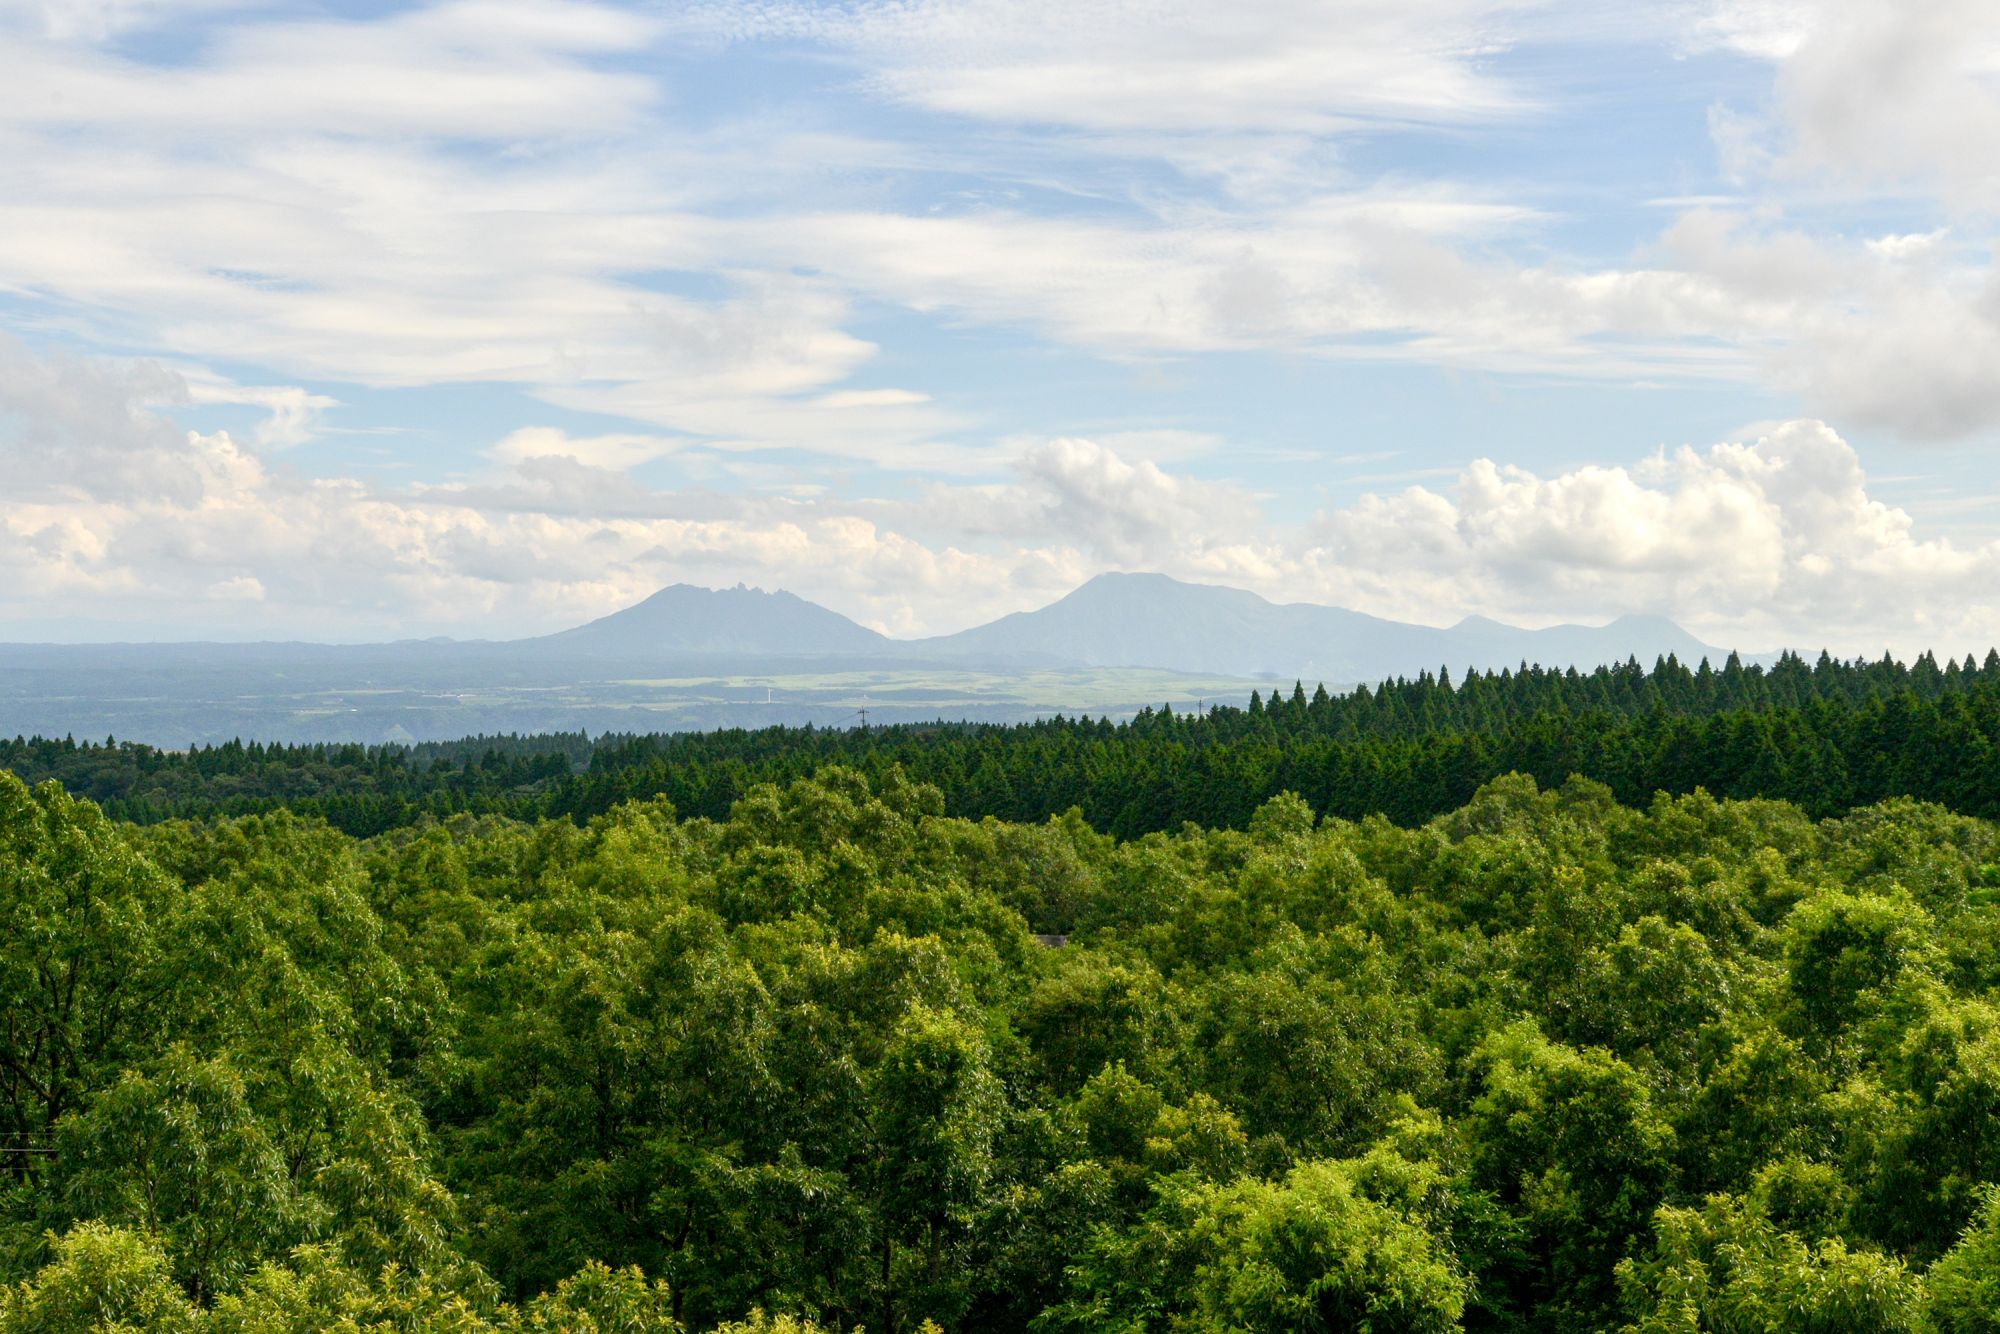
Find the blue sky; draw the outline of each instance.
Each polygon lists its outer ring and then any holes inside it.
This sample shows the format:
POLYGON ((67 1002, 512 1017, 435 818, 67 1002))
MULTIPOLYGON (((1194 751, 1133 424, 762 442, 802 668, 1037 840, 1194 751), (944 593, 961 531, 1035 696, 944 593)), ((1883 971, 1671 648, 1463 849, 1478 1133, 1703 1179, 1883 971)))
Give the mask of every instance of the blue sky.
POLYGON ((1655 5, 1444 0, 696 3, 237 4, 232 0, 0 0, 0 429, 0 637, 363 637, 537 632, 606 612, 670 581, 786 587, 897 635, 944 631, 1049 600, 1102 569, 1147 569, 1439 624, 1474 612, 1529 625, 1664 612, 1719 643, 1964 652, 2000 640, 2000 296, 1991 265, 2000 176, 2000 15, 1965 0, 1671 0, 1655 5))

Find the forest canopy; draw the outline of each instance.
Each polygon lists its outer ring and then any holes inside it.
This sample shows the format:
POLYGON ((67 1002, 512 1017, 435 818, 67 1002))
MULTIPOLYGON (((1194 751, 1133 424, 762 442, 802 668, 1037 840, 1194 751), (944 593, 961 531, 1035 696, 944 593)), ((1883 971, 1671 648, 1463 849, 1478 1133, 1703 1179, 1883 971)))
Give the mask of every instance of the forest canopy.
POLYGON ((2000 819, 2000 652, 1982 660, 1841 662, 1784 655, 1768 668, 1731 656, 1718 668, 1663 659, 1648 671, 1635 662, 1585 673, 1530 667, 1453 679, 1446 670, 1339 694, 1299 684, 1240 706, 1147 710, 1125 722, 1061 717, 1020 725, 948 723, 833 729, 783 727, 645 736, 498 736, 407 746, 290 746, 235 742, 174 753, 130 743, 34 738, 0 741, 0 764, 33 783, 52 778, 119 818, 141 823, 291 809, 362 837, 463 813, 587 821, 628 800, 666 797, 683 816, 727 819, 736 801, 762 783, 785 785, 833 763, 853 767, 878 784, 893 770, 940 790, 947 814, 1033 823, 1076 808, 1093 827, 1128 839, 1186 823, 1243 829, 1259 806, 1283 792, 1298 793, 1317 815, 1416 824, 1464 806, 1484 782, 1519 771, 1550 787, 1578 773, 1606 783, 1620 802, 1642 805, 1658 791, 1785 799, 1817 819, 1900 795, 2000 819))
MULTIPOLYGON (((1995 1330, 2000 1300, 2000 827, 1937 803, 1898 798, 1819 817, 1789 802, 1664 793, 1629 804, 1603 781, 1501 775, 1422 823, 1342 818, 1283 790, 1238 821, 1114 837, 1074 810, 1027 822, 950 814, 944 791, 905 772, 826 765, 782 785, 748 783, 719 819, 654 796, 579 819, 460 814, 356 837, 292 811, 130 824, 61 789, 0 776, 0 1293, 0 1331, 514 1331, 1094 1330, 1995 1330)), ((1249 710, 1229 726, 1303 732, 1318 701, 1249 710)), ((1126 734, 1215 725, 1156 719, 1126 734)))

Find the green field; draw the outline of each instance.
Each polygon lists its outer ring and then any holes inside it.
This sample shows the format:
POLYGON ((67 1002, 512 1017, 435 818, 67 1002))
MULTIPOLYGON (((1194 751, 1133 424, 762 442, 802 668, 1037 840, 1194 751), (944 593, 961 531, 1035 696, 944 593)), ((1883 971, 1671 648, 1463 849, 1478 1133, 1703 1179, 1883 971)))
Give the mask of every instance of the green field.
POLYGON ((596 702, 673 713, 680 711, 793 708, 867 710, 905 720, 910 716, 956 715, 968 709, 1007 710, 1019 716, 1092 714, 1125 717, 1148 705, 1192 709, 1216 702, 1242 703, 1253 689, 1269 691, 1274 682, 1218 676, 1192 676, 1153 669, 1109 668, 1089 670, 1044 670, 1015 673, 928 670, 842 672, 628 680, 575 688, 596 696, 596 702))
POLYGON ((853 726, 865 711, 870 724, 954 719, 1014 723, 1059 714, 1124 717, 1169 703, 1177 712, 1215 702, 1246 703, 1253 688, 1269 693, 1276 682, 1137 669, 1030 670, 1017 673, 895 668, 743 674, 639 675, 632 666, 518 665, 482 660, 377 663, 328 655, 294 661, 189 665, 139 662, 0 665, 0 735, 115 736, 174 748, 246 738, 283 742, 374 742, 448 739, 477 733, 646 732, 786 725, 853 726))

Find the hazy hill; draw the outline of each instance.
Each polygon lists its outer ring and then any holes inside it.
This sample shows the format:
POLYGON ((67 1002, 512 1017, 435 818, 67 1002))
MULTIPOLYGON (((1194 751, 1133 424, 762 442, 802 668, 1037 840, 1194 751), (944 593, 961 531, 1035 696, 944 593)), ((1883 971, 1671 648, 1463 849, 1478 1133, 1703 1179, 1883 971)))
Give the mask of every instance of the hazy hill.
POLYGON ((1567 624, 1529 631, 1480 617, 1468 617, 1444 632, 1460 652, 1449 660, 1455 665, 1495 667, 1527 661, 1544 665, 1588 667, 1636 658, 1649 668, 1657 658, 1671 655, 1692 666, 1707 658, 1720 667, 1730 649, 1709 646, 1664 616, 1624 615, 1601 627, 1567 624))
POLYGON ((1245 675, 1272 672, 1346 680, 1357 655, 1373 659, 1385 651, 1398 655, 1412 673, 1429 661, 1417 653, 1435 632, 1336 608, 1303 604, 1277 605, 1251 592, 1226 587, 1188 584, 1158 574, 1107 574, 1098 576, 1047 607, 1006 617, 950 636, 920 642, 923 650, 952 658, 1067 662, 1095 666, 1144 666, 1245 675))
POLYGON ((1332 607, 1275 603, 1243 590, 1183 583, 1160 575, 1105 575, 1040 610, 1012 615, 959 634, 917 641, 892 640, 790 593, 674 585, 627 609, 561 633, 512 641, 409 641, 368 645, 279 643, 0 645, 0 734, 115 735, 175 746, 240 737, 292 741, 373 741, 535 731, 645 732, 809 722, 838 726, 866 707, 880 722, 945 717, 1014 721, 1060 712, 1123 715, 1168 699, 1246 699, 1259 677, 1341 687, 1439 667, 1590 666, 1635 656, 1646 666, 1668 651, 1688 662, 1722 658, 1664 619, 1628 617, 1604 627, 1564 626, 1530 632, 1473 617, 1447 629, 1410 625, 1332 607))
POLYGON ((725 656, 807 658, 861 654, 880 655, 893 649, 893 641, 830 610, 785 591, 767 592, 742 586, 716 590, 675 583, 635 605, 564 632, 515 643, 522 647, 629 659, 699 655, 709 657, 725 656))
POLYGON ((1646 665, 1669 651, 1687 660, 1722 656, 1664 618, 1631 616, 1602 627, 1567 625, 1527 631, 1475 616, 1446 629, 1407 624, 1334 607, 1305 603, 1276 603, 1244 590, 1186 583, 1158 574, 1105 574, 1043 609, 1010 615, 955 635, 920 642, 912 647, 941 658, 1003 662, 1060 662, 1094 666, 1142 666, 1231 675, 1268 674, 1350 684, 1446 665, 1453 669, 1509 666, 1524 662, 1584 668, 1636 656, 1646 665))

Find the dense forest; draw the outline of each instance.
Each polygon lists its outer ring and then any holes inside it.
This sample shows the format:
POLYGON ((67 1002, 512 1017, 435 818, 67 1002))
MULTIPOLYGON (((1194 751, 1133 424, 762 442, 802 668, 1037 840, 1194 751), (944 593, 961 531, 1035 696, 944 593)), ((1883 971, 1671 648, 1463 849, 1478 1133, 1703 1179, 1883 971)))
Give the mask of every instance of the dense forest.
MULTIPOLYGON (((638 800, 584 821, 467 814, 358 839, 298 813, 125 824, 56 786, 0 781, 0 1334, 617 1331, 1186 1331, 1995 1331, 2000 1311, 2000 827, 1905 797, 1820 819, 1787 802, 1662 794, 1631 806, 1602 782, 1502 776, 1427 822, 1321 817, 1290 793, 1259 802, 1237 829, 1192 825, 1120 839, 1073 812, 1028 823, 952 816, 938 786, 831 764, 784 785, 748 785, 720 820, 638 800)), ((1134 756, 1222 749, 1200 727, 1305 753, 1315 701, 1229 716, 1003 735, 994 764, 1067 739, 1134 756)), ((1740 716, 1991 715, 1987 679, 1928 696, 1902 685, 1855 700, 1772 701, 1740 716)))
POLYGON ((0 742, 0 764, 32 782, 53 778, 118 818, 141 823, 289 809, 362 837, 461 813, 585 821, 631 799, 667 798, 682 815, 726 819, 735 802, 762 783, 786 784, 836 762, 881 781, 894 770, 941 790, 949 814, 1033 822, 1077 808, 1092 827, 1127 838, 1191 823, 1242 830, 1258 807, 1281 792, 1297 792, 1317 814, 1352 819, 1378 813, 1414 824, 1461 807, 1485 781, 1517 771, 1552 786, 1577 773, 1605 782, 1622 803, 1644 803, 1657 791, 1787 799, 1818 819, 1895 796, 1910 796, 1987 818, 2000 818, 2000 653, 1983 661, 1806 661, 1789 654, 1768 669, 1731 658, 1719 669, 1663 660, 1647 671, 1635 663, 1583 673, 1533 668, 1452 678, 1445 671, 1337 695, 1299 685, 1242 707, 1148 711, 1126 722, 1061 718, 1015 726, 950 724, 841 729, 775 728, 675 735, 494 737, 408 747, 223 745, 174 754, 141 745, 34 739, 0 742))

